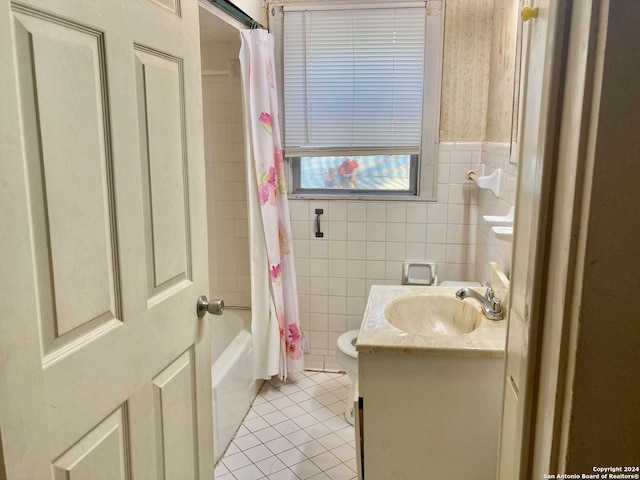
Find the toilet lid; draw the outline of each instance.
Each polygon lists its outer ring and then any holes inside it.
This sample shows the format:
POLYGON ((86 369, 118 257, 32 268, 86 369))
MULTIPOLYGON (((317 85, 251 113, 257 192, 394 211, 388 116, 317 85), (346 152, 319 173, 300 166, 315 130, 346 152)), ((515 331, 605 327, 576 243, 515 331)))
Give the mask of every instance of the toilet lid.
POLYGON ((337 342, 338 348, 344 353, 354 358, 358 358, 358 353, 355 346, 358 336, 359 330, 351 330, 339 336, 337 342))

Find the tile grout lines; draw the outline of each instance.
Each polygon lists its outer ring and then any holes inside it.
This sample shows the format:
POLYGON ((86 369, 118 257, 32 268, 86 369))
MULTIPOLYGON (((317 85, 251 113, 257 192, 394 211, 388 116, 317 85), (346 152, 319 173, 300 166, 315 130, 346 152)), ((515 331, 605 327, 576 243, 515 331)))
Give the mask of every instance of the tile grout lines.
POLYGON ((354 428, 346 422, 343 415, 345 402, 349 392, 349 379, 345 374, 307 371, 290 376, 286 383, 275 378, 265 382, 233 440, 216 467, 215 480, 357 480, 354 440, 354 428))

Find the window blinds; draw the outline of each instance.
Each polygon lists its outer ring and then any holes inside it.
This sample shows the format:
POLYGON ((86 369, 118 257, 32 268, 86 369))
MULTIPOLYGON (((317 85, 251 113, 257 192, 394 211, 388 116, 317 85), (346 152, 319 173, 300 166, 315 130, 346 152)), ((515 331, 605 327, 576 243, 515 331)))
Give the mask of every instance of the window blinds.
POLYGON ((287 156, 360 153, 376 154, 387 153, 419 153, 421 137, 425 43, 425 7, 354 9, 284 11, 284 67, 285 147, 287 156))

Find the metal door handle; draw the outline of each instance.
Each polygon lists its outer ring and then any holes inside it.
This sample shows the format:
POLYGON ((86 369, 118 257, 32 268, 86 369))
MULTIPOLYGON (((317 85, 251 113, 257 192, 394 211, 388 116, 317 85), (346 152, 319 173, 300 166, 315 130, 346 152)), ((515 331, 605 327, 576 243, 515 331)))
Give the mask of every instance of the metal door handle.
POLYGON ((217 315, 222 315, 224 311, 224 301, 221 299, 216 299, 209 302, 206 295, 203 295, 198 298, 197 305, 197 316, 200 318, 204 317, 206 313, 217 315))

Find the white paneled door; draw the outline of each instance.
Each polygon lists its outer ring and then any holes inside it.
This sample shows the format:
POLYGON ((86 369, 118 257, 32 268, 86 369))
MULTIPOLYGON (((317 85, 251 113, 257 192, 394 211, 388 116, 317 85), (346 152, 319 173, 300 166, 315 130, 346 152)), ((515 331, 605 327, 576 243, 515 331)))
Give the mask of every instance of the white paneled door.
POLYGON ((67 479, 72 480, 151 479, 184 480, 213 478, 209 320, 196 317, 196 298, 208 290, 198 8, 194 0, 19 0, 0 0, 0 333, 0 479, 19 480, 67 479))

